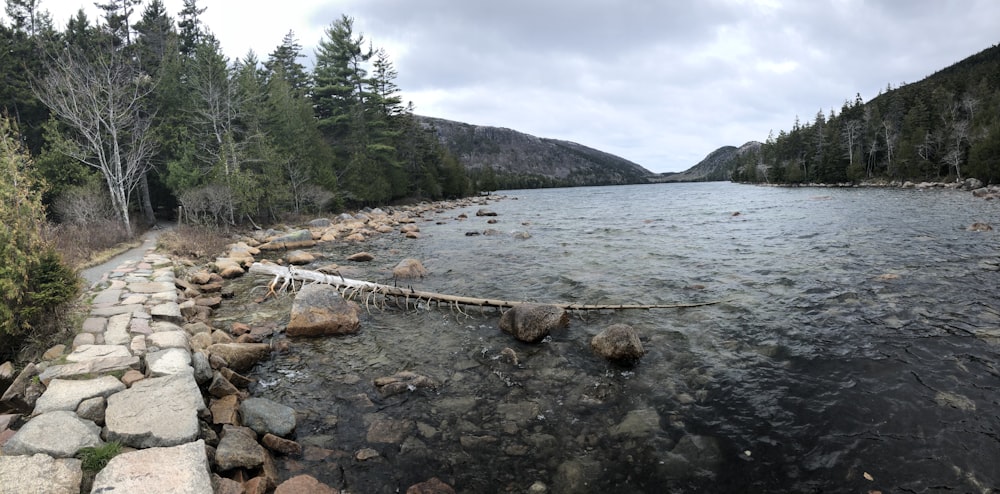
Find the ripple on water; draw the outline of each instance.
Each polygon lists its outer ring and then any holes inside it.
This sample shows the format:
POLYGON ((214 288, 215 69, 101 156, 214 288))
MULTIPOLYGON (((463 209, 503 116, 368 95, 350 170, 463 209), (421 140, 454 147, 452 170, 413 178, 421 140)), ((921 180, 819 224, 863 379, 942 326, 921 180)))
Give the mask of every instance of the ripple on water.
MULTIPOLYGON (((279 399, 301 412, 298 440, 315 448, 305 457, 281 462, 286 475, 305 471, 336 486, 388 493, 437 475, 465 492, 524 491, 537 479, 558 490, 586 480, 585 492, 685 492, 933 490, 977 491, 1000 487, 998 426, 995 409, 998 372, 998 272, 982 268, 982 261, 1000 258, 996 238, 963 231, 959 226, 997 215, 996 205, 959 194, 920 194, 902 190, 824 190, 819 201, 814 190, 747 187, 727 183, 515 192, 520 200, 491 203, 502 224, 523 226, 533 237, 518 241, 510 234, 468 237, 463 233, 488 227, 478 219, 421 224, 422 239, 403 243, 390 234, 364 246, 377 260, 359 268, 367 279, 387 279, 390 267, 403 257, 421 258, 432 274, 411 284, 419 289, 512 300, 651 303, 726 300, 718 305, 692 309, 574 315, 569 328, 534 346, 513 341, 497 329, 497 313, 385 310, 366 315, 359 335, 315 340, 292 340, 290 351, 258 366, 258 394, 279 399), (634 368, 607 364, 589 352, 589 338, 614 322, 637 327, 649 354, 634 368), (440 385, 391 397, 380 396, 372 381, 403 370, 424 374, 440 385), (380 455, 362 463, 353 459, 353 452, 370 447, 380 455), (517 365, 497 357, 506 347, 517 353, 517 365)), ((339 262, 359 246, 327 245, 327 262, 339 262)), ((254 308, 240 306, 241 318, 254 308)))

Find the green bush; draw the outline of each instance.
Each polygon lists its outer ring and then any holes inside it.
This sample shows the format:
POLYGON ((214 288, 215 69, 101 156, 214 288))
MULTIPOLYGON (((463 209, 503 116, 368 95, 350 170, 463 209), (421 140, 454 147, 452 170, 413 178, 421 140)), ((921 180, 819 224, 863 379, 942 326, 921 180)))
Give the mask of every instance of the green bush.
POLYGON ((63 264, 57 253, 43 241, 42 231, 45 221, 45 212, 41 202, 42 186, 32 178, 30 157, 21 147, 16 131, 7 117, 0 119, 0 360, 14 356, 28 336, 40 337, 32 331, 43 326, 43 318, 56 308, 74 297, 79 291, 79 281, 75 274, 63 264))

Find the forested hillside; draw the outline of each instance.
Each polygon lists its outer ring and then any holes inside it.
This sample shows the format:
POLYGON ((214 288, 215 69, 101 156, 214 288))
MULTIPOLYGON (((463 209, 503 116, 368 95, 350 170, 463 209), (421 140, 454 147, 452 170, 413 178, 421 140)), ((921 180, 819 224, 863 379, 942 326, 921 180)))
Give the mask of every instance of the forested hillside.
POLYGON ((914 83, 888 88, 866 104, 858 94, 852 101, 845 101, 839 112, 820 110, 811 121, 800 122, 797 118, 790 130, 770 135, 757 152, 743 154, 732 164, 736 181, 782 183, 844 183, 871 180, 951 181, 973 177, 987 183, 1000 183, 1000 46, 994 46, 914 83))
POLYGON ((238 60, 229 60, 200 17, 205 10, 196 0, 186 0, 176 19, 165 10, 162 0, 107 0, 100 19, 88 19, 82 9, 64 26, 56 26, 38 0, 5 0, 9 22, 0 26, 0 106, 14 121, 44 183, 44 201, 61 221, 82 221, 94 215, 112 217, 129 233, 133 228, 130 212, 151 223, 154 213, 183 205, 188 220, 218 225, 273 220, 286 213, 311 213, 324 209, 385 203, 406 199, 436 199, 473 193, 461 164, 415 121, 411 108, 403 105, 395 81, 397 73, 386 52, 355 31, 351 17, 333 19, 318 47, 313 70, 306 70, 300 45, 292 32, 265 58, 251 52, 238 60))
POLYGON ((419 120, 423 126, 436 134, 442 144, 462 162, 480 190, 524 188, 630 184, 647 182, 654 174, 637 164, 616 156, 572 142, 538 137, 505 128, 482 126, 421 116, 419 120))

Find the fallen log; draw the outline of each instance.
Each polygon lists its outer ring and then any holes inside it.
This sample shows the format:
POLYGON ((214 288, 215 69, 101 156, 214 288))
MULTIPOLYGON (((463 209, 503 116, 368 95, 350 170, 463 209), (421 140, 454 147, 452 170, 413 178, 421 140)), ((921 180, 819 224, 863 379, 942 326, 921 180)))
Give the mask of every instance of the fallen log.
MULTIPOLYGON (((337 274, 332 275, 304 269, 267 263, 254 262, 249 269, 250 273, 275 276, 268 286, 268 293, 265 298, 294 288, 294 281, 322 283, 337 287, 346 300, 364 296, 365 305, 376 297, 393 298, 398 303, 402 299, 404 308, 408 308, 411 301, 416 305, 422 302, 446 303, 451 307, 458 308, 462 306, 471 307, 509 308, 529 302, 459 296, 414 290, 412 289, 346 278, 337 274)), ((573 311, 656 309, 666 309, 700 307, 721 303, 722 301, 663 304, 592 304, 558 303, 546 304, 573 311)))

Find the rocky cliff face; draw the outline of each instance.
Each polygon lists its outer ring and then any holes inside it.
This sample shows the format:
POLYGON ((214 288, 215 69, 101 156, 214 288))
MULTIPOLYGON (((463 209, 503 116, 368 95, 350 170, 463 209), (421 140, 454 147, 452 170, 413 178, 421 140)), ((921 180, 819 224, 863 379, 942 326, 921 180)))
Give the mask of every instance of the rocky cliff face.
POLYGON ((710 181, 725 181, 730 180, 730 175, 735 168, 740 157, 746 152, 760 147, 761 143, 757 141, 750 141, 739 147, 731 146, 723 146, 708 154, 703 160, 684 172, 668 174, 663 174, 652 180, 656 182, 687 182, 710 181))
POLYGON ((426 128, 433 130, 446 148, 458 157, 461 163, 472 173, 489 168, 502 180, 523 178, 543 185, 556 186, 615 185, 622 184, 647 183, 655 174, 637 164, 616 156, 572 142, 537 137, 505 128, 479 126, 436 118, 418 116, 418 121, 426 128))

